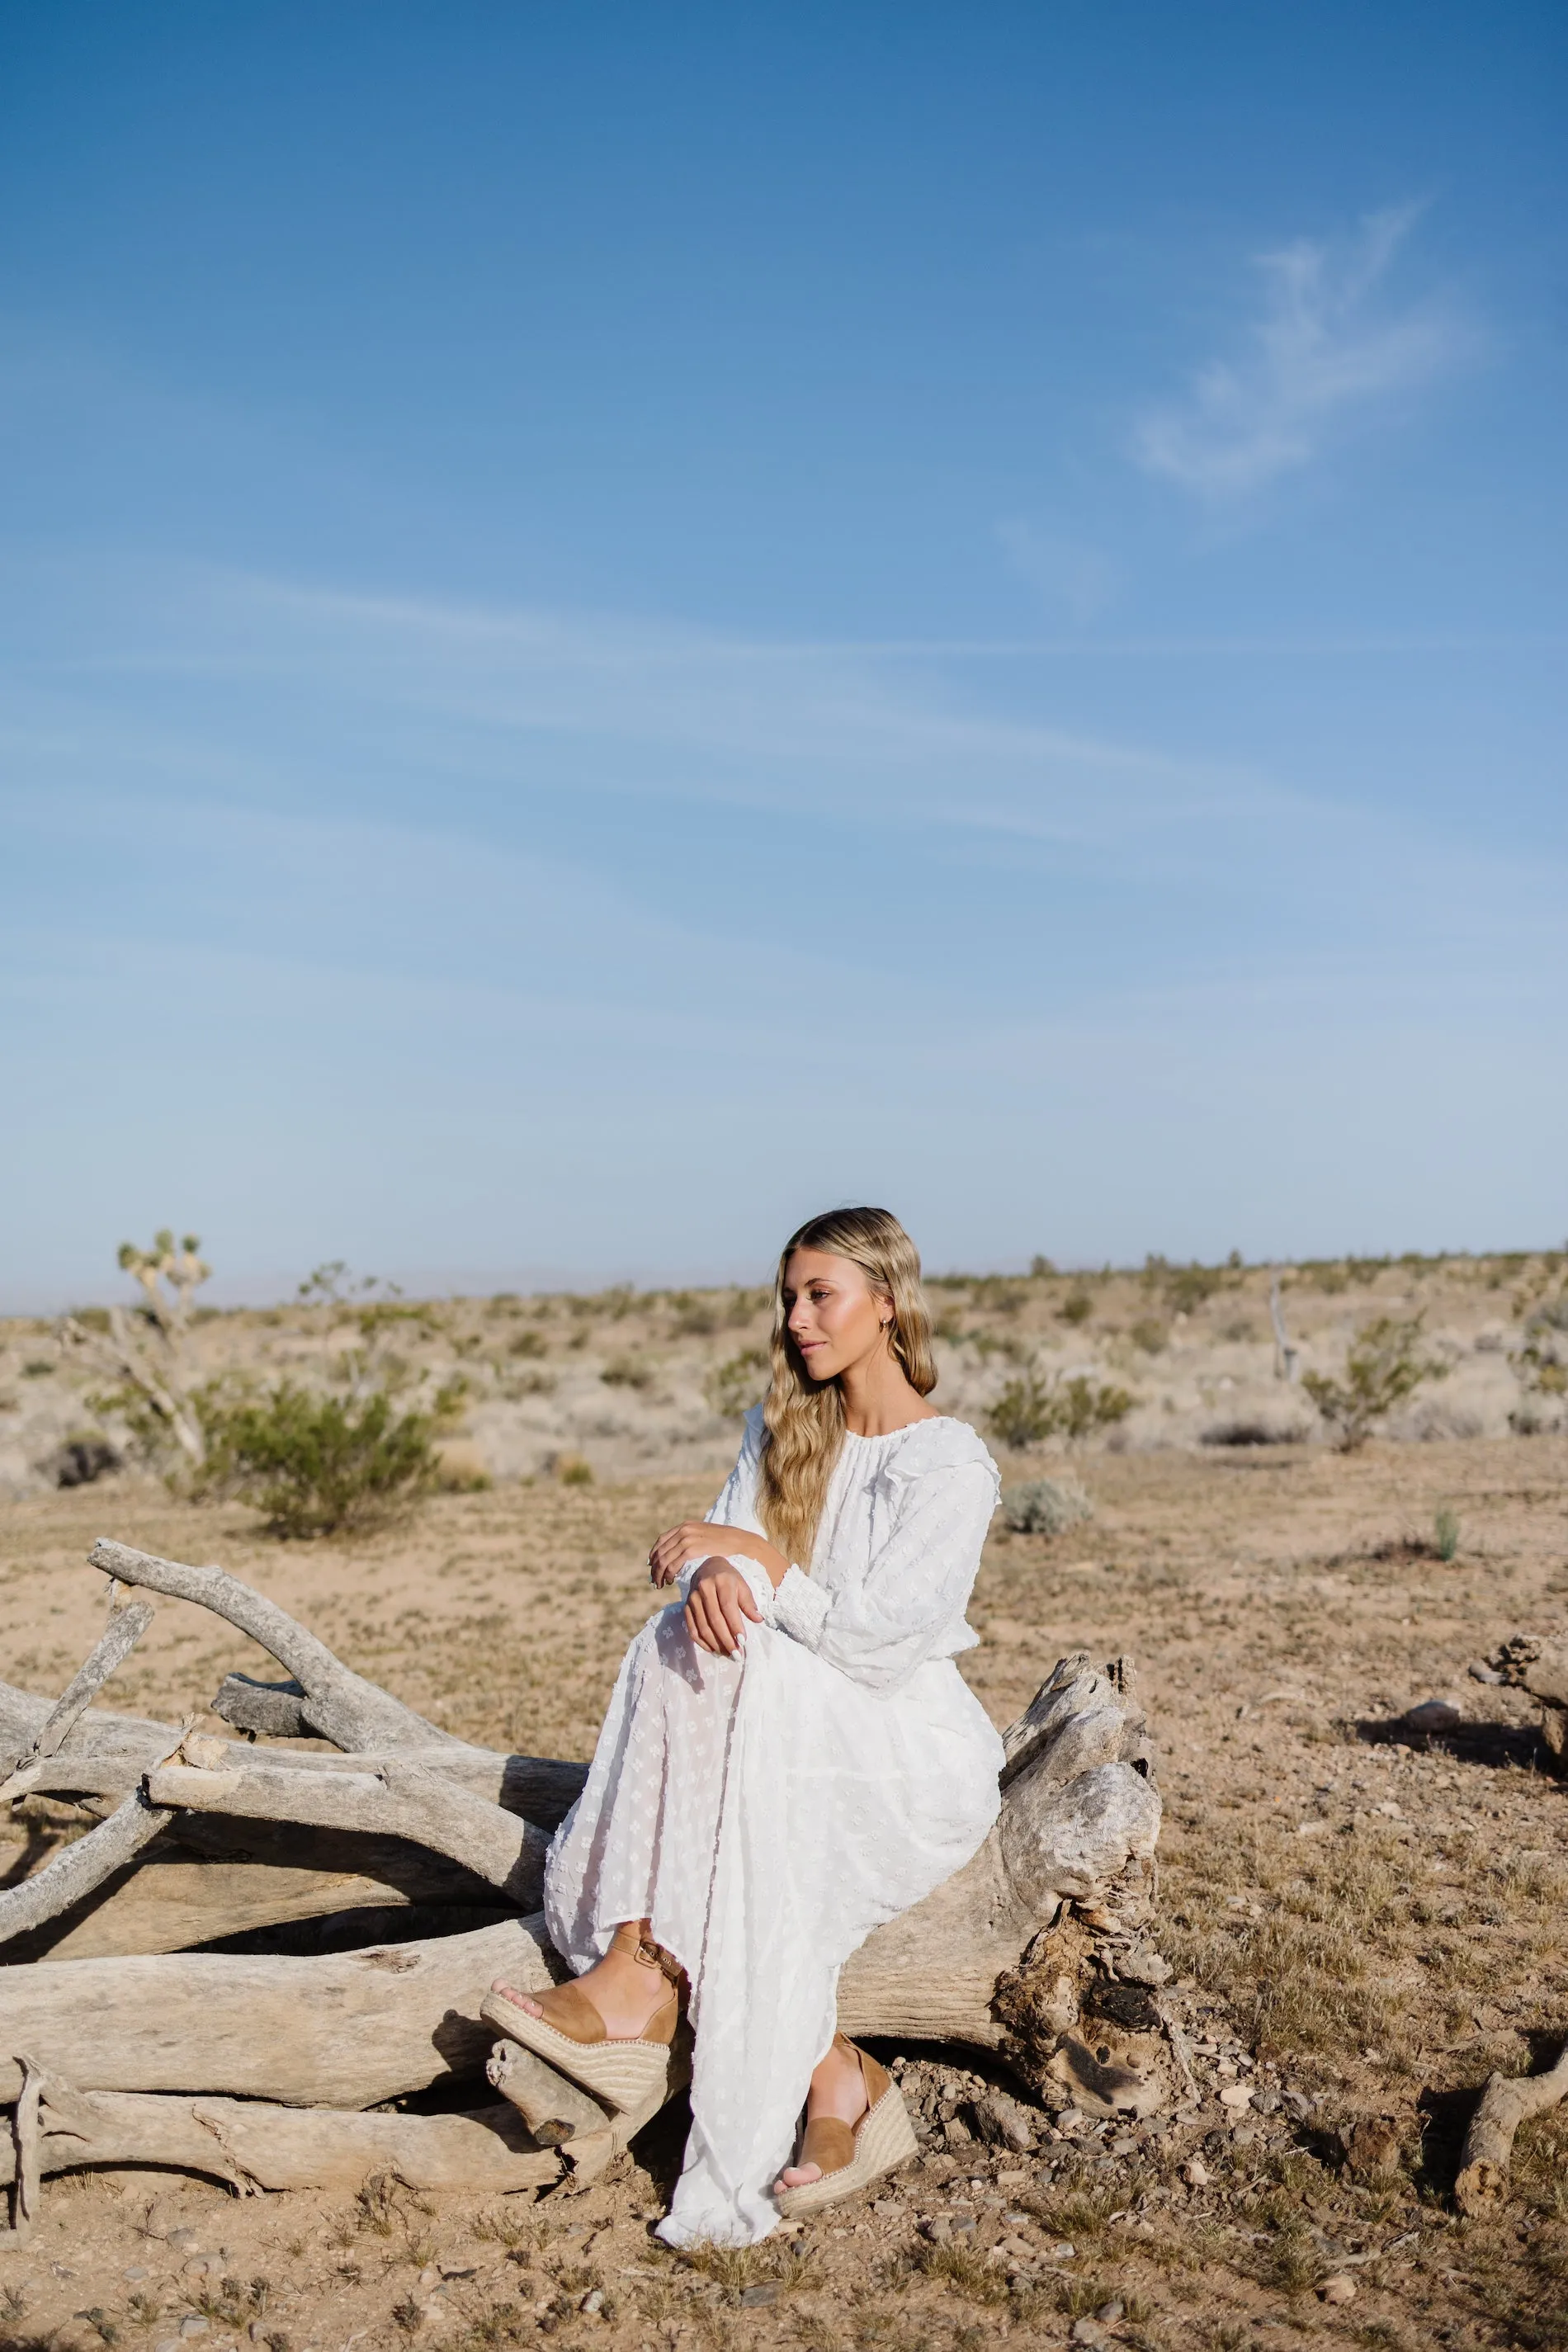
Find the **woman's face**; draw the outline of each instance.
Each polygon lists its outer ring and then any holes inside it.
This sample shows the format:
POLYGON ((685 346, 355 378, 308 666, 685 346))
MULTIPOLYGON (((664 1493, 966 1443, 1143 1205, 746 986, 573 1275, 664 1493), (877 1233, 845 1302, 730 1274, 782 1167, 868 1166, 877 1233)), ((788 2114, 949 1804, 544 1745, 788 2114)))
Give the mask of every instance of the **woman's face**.
POLYGON ((788 1328, 812 1381, 823 1381, 836 1377, 881 1347, 892 1307, 886 1294, 874 1289, 865 1273, 850 1260, 819 1250, 803 1247, 793 1252, 785 1266, 784 1295, 788 1328))

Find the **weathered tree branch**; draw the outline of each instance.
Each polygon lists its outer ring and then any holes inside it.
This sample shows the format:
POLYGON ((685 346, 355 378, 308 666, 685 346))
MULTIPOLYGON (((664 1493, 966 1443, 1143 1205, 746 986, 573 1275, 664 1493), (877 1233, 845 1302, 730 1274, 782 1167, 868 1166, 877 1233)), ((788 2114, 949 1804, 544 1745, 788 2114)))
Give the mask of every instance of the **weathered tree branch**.
POLYGON ((551 1984, 563 1972, 549 1946, 542 1914, 463 1934, 309 1959, 192 1953, 118 1958, 46 1961, 10 1968, 0 1976, 6 2030, 0 2046, 0 2105, 16 2098, 22 2076, 8 2050, 33 2049, 43 2065, 86 2088, 220 2094, 345 2108, 371 2106, 443 2079, 478 2074, 496 2036, 479 2016, 480 2002, 497 1976, 524 1990, 551 1984))
POLYGON ((271 1822, 291 1822, 320 1828, 359 1831, 409 1839, 461 1864, 525 1908, 541 1899, 547 1833, 438 1773, 393 1755, 374 1774, 281 1769, 268 1761, 213 1771, 174 1761, 148 1774, 145 1790, 153 1805, 271 1822))
MULTIPOLYGON (((372 2115, 287 2107, 254 2101, 76 2091, 51 2075, 43 2081, 42 2131, 35 2129, 36 2166, 45 2175, 87 2166, 151 2165, 212 2175, 240 2191, 321 2188, 353 2192, 374 2172, 393 2174, 411 2189, 510 2193, 549 2186, 561 2177, 560 2158, 536 2147, 511 2105, 500 2103, 471 2112, 429 2116, 372 2115)), ((0 2150, 0 2185, 11 2180, 16 2168, 8 2150, 0 2150)))
POLYGON ((172 1814, 138 1790, 126 1797, 109 1818, 67 1846, 30 1877, 0 1891, 0 1946, 65 1914, 125 1866, 167 1826, 172 1814))
POLYGON ((11 2177, 14 2182, 12 2221, 8 2236, 11 2244, 21 2248, 30 2241, 38 2209, 42 2162, 40 2109, 44 2074, 31 2055, 19 2053, 16 2061, 23 2077, 12 2121, 13 2156, 11 2177))
POLYGON ((1513 2142, 1520 2126, 1531 2116, 1550 2110, 1568 2096, 1568 2048, 1567 2044, 1553 2066, 1540 2076, 1509 2077, 1496 2072, 1490 2076, 1468 2129, 1454 2193, 1460 2211, 1469 2217, 1506 2196, 1513 2142))
POLYGON ((153 1619, 154 1610, 146 1602, 134 1602, 112 1612, 98 1643, 40 1727, 29 1750, 0 1786, 0 1801, 13 1801, 32 1790, 43 1760, 55 1755, 100 1690, 130 1653, 153 1619))
POLYGON ((226 1619, 279 1661, 306 1692, 300 1712, 311 1729, 344 1749, 379 1746, 390 1748, 461 1743, 342 1664, 324 1643, 271 1601, 217 1567, 199 1567, 166 1560, 105 1538, 95 1543, 89 1556, 92 1564, 121 1581, 195 1602, 226 1619))

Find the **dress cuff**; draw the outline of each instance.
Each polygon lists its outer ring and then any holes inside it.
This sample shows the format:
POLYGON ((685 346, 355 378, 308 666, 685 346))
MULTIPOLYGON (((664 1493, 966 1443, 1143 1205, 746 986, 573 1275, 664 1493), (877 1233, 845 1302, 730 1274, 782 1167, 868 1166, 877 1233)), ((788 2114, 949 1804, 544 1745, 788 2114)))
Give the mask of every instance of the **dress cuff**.
POLYGON ((809 1648, 816 1650, 831 1604, 827 1594, 796 1566, 792 1564, 772 1595, 772 1618, 778 1627, 809 1648))

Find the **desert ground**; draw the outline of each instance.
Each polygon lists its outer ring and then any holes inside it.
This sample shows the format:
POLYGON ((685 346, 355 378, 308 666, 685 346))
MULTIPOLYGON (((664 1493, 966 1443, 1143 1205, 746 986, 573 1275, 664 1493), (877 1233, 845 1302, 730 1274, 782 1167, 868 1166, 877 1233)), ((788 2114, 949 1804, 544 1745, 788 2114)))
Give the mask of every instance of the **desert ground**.
MULTIPOLYGON (((1058 1655, 1133 1656, 1158 1746, 1164 1807, 1157 1931, 1192 2047, 1196 2100, 1133 2130, 1032 2118, 1026 2148, 987 2144, 972 2125, 984 2072, 951 2051, 883 2048, 916 2095, 922 2154, 879 2190, 747 2253, 672 2255, 650 2236, 679 2158, 681 2116, 672 2107, 598 2184, 499 2200, 369 2189, 358 2200, 293 2192, 240 2200, 196 2177, 125 2171, 52 2179, 31 2244, 0 2251, 0 2344, 68 2352, 266 2343, 275 2352, 557 2344, 692 2352, 731 2345, 968 2352, 993 2342, 1161 2347, 1568 2345, 1568 2108, 1521 2134, 1510 2200, 1485 2221, 1459 2220, 1450 2192, 1464 2124, 1488 2073, 1539 2066, 1568 2032, 1568 1784, 1549 1770, 1531 1700, 1470 1675, 1507 1634, 1568 1626, 1568 1435, 1520 1374, 1520 1336, 1563 1276, 1560 1260, 1516 1256, 1286 1269, 1279 1301, 1302 1364, 1333 1370, 1369 1317, 1422 1312, 1434 1378, 1358 1453, 1333 1451, 1299 1385, 1279 1377, 1266 1269, 958 1278, 934 1285, 945 1409, 979 1421, 1019 1369, 1091 1373, 1137 1399, 1120 1423, 1079 1445, 997 1452, 1006 1486, 1070 1468, 1093 1499, 1093 1517, 1053 1538, 993 1528, 971 1614, 983 1643, 962 1665, 999 1725, 1017 1715, 1058 1655), (1462 1718, 1437 1738, 1409 1730, 1405 1711, 1439 1696, 1462 1718)), ((710 1504, 760 1378, 763 1297, 736 1292, 442 1302, 385 1324, 410 1391, 460 1370, 471 1383, 445 1491, 400 1523, 347 1540, 278 1541, 239 1501, 181 1501, 134 1459, 130 1436, 44 1325, 12 1321, 0 1335, 0 1612, 5 1678, 52 1696, 68 1681, 102 1624, 103 1580, 85 1560, 100 1533, 183 1560, 219 1561, 308 1622, 347 1660, 453 1733, 535 1754, 587 1755, 623 1645, 651 1606, 644 1555, 658 1529, 710 1504), (89 1484, 60 1487, 62 1448, 93 1432, 126 1463, 89 1484)), ((198 1723, 226 1671, 269 1672, 258 1650, 202 1612, 166 1601, 103 1704, 198 1723)), ((357 1335, 351 1315, 334 1304, 206 1317, 192 1335, 202 1370, 323 1381, 357 1335)), ((0 1832, 0 1875, 14 1884, 87 1824, 72 1806, 32 1798, 0 1832)))

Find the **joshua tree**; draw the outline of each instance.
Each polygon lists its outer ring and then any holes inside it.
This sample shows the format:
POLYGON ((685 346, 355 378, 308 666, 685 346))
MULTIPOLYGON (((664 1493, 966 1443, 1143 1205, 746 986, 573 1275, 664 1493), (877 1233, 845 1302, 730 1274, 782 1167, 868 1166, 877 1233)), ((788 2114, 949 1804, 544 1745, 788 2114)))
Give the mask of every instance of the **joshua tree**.
POLYGON ((113 1401, 151 1444, 172 1443, 193 1468, 201 1468, 206 1453, 203 1426, 193 1405, 184 1344, 194 1292, 210 1276, 210 1268, 199 1258, 199 1236, 182 1235, 177 1250, 172 1229, 157 1233, 150 1251, 124 1242, 118 1251, 118 1264, 136 1280, 146 1303, 132 1311, 116 1303, 100 1318, 68 1314, 58 1328, 61 1347, 79 1349, 119 1384, 113 1401))

